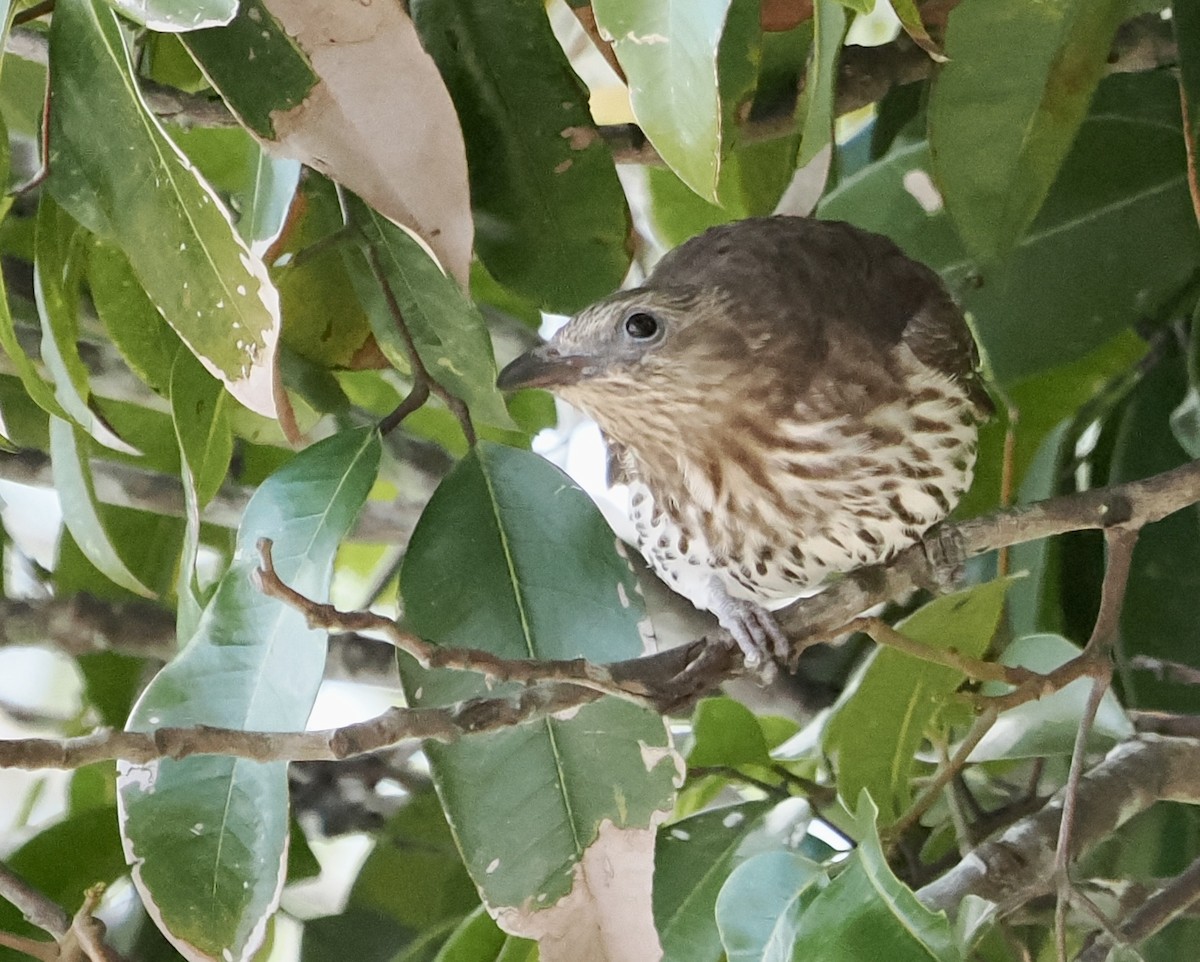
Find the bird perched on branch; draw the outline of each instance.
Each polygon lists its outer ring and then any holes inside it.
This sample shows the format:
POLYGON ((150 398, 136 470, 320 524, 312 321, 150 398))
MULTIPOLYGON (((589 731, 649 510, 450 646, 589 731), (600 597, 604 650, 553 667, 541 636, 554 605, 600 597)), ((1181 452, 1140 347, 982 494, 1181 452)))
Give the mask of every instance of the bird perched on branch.
POLYGON ((786 656, 787 644, 770 611, 832 575, 887 561, 949 513, 971 482, 978 424, 993 408, 977 373, 978 353, 963 316, 934 272, 904 255, 890 240, 843 223, 776 215, 710 229, 666 254, 642 286, 614 294, 576 314, 552 339, 515 359, 499 375, 500 388, 546 387, 596 419, 609 446, 610 483, 627 483, 638 548, 669 586, 718 617, 754 666, 765 655, 786 656))

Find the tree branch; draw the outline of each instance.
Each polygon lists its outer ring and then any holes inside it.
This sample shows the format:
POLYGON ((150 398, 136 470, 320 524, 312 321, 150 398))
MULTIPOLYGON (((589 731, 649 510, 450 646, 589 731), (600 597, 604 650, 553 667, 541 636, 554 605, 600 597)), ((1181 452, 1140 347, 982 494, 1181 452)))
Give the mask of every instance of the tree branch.
POLYGON ((130 732, 101 728, 85 736, 63 739, 36 738, 0 740, 0 767, 28 769, 76 769, 96 762, 120 759, 133 764, 148 764, 160 758, 178 759, 201 754, 218 754, 260 761, 335 761, 387 748, 409 739, 452 742, 465 735, 506 729, 559 712, 573 710, 602 696, 598 692, 572 685, 548 684, 530 687, 513 696, 474 699, 444 708, 394 708, 364 722, 333 729, 307 732, 255 732, 207 726, 157 728, 151 732, 130 732))
MULTIPOLYGON (((1073 859, 1102 841, 1131 818, 1159 801, 1169 800, 1193 804, 1200 803, 1200 739, 1142 735, 1116 746, 1102 763, 1082 776, 1076 795, 1074 828, 1069 852, 1073 859)), ((1054 862, 1066 788, 1035 814, 1010 826, 999 838, 979 846, 944 875, 917 891, 918 898, 933 911, 945 911, 953 917, 966 895, 975 895, 997 904, 1002 914, 1017 907, 1030 899, 1055 891, 1054 862)))
MULTIPOLYGON (((1121 944, 1130 945, 1137 944, 1159 931, 1194 905, 1200 898, 1200 859, 1196 859, 1183 872, 1143 901, 1116 930, 1121 944)), ((1102 932, 1098 938, 1083 950, 1077 958, 1077 962, 1106 962, 1114 942, 1102 932)))
MULTIPOLYGON (((372 751, 410 739, 452 740, 472 732, 499 729, 580 706, 609 692, 666 713, 688 708, 699 697, 743 670, 737 647, 720 632, 668 651, 603 666, 582 661, 508 661, 482 651, 438 648, 370 612, 344 612, 306 600, 271 576, 269 558, 262 577, 269 591, 293 602, 319 626, 382 632, 388 640, 431 666, 454 667, 530 686, 517 696, 480 699, 444 708, 395 709, 365 723, 321 732, 246 732, 207 727, 139 733, 101 731, 73 740, 32 739, 0 742, 0 766, 73 768, 114 757, 136 762, 202 753, 229 754, 261 760, 332 760, 372 751)), ((952 583, 951 574, 968 558, 1007 545, 1074 530, 1109 527, 1133 530, 1200 501, 1200 460, 1143 480, 1052 499, 944 527, 927 542, 910 548, 888 566, 853 573, 817 595, 785 608, 785 630, 794 630, 801 640, 796 649, 852 620, 859 612, 927 585, 944 590, 952 583)))

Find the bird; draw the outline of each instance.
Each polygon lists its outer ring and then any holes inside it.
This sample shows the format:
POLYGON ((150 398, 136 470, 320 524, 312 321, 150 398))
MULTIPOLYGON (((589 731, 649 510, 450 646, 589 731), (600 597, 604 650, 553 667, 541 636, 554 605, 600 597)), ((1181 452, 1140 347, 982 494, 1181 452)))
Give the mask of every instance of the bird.
POLYGON ((937 274, 881 235, 835 220, 778 215, 746 219, 708 229, 666 253, 641 285, 614 293, 577 313, 547 341, 518 356, 497 376, 500 389, 546 388, 596 421, 608 447, 609 483, 625 485, 636 546, 659 577, 697 607, 713 613, 753 668, 787 656, 788 644, 771 611, 852 570, 889 561, 950 513, 972 482, 979 426, 993 411, 970 326, 937 274))

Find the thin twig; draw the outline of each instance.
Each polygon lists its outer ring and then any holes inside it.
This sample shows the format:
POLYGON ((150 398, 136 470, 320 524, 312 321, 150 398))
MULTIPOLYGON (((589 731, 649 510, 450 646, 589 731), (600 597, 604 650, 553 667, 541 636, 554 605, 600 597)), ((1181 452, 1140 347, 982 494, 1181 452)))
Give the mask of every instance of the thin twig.
POLYGON ((1083 774, 1088 742, 1099 707, 1112 679, 1112 649, 1116 639, 1135 548, 1139 533, 1137 529, 1114 527, 1104 531, 1108 552, 1099 608, 1092 632, 1085 649, 1077 659, 1092 666, 1093 683, 1076 734, 1069 774, 1064 790, 1064 801, 1055 857, 1056 896, 1055 925, 1056 948, 1060 962, 1066 962, 1066 916, 1071 887, 1069 868, 1079 784, 1083 774))
POLYGON ((408 740, 430 740, 451 743, 466 735, 507 729, 560 712, 572 711, 603 696, 597 692, 566 684, 546 684, 525 688, 511 697, 479 698, 439 708, 393 708, 365 722, 325 730, 301 732, 255 732, 201 725, 190 727, 166 727, 147 732, 131 732, 100 728, 84 736, 62 739, 24 739, 0 740, 0 767, 31 769, 77 769, 96 762, 119 759, 131 765, 148 765, 162 758, 176 759, 209 753, 260 761, 336 761, 391 747, 408 740))
POLYGON ((737 781, 760 790, 769 797, 779 801, 792 797, 782 783, 771 783, 753 776, 732 765, 713 765, 688 767, 688 777, 700 777, 710 775, 722 777, 733 781, 737 781))
POLYGON ((396 408, 381 420, 378 425, 381 434, 386 435, 396 428, 404 419, 422 406, 428 399, 430 392, 426 380, 418 380, 404 399, 396 408))
POLYGON ((427 390, 439 398, 454 415, 458 421, 469 445, 474 446, 477 440, 475 430, 465 403, 430 375, 421 357, 385 271, 377 249, 368 241, 365 246, 372 271, 382 291, 393 321, 405 344, 416 384, 424 384, 427 390))
POLYGON ((1001 682, 1016 686, 1040 682, 1044 677, 1028 669, 984 661, 963 655, 952 648, 944 649, 936 648, 911 639, 878 617, 864 615, 837 629, 837 633, 856 632, 865 633, 879 644, 899 651, 926 662, 939 665, 960 673, 970 679, 1001 682))
POLYGON ((11 21, 11 26, 16 27, 41 17, 53 11, 55 4, 55 0, 41 0, 41 1, 29 7, 14 14, 11 21))
POLYGON ((995 723, 999 713, 993 708, 989 707, 984 709, 948 763, 939 770, 914 803, 887 830, 888 837, 896 842, 909 831, 938 799, 946 785, 959 773, 966 764, 970 754, 995 723))
POLYGON ((1161 659, 1145 655, 1137 655, 1129 660, 1128 665, 1130 669, 1143 671, 1151 673, 1160 681, 1170 682, 1193 686, 1200 685, 1200 670, 1192 666, 1173 661, 1161 659))
POLYGON ((1072 884, 1069 871, 1079 786, 1084 770, 1087 743, 1100 704, 1111 683, 1112 666, 1110 662, 1095 662, 1106 670, 1095 677, 1078 727, 1068 777, 1063 792, 1063 802, 1058 839, 1056 844, 1054 870, 1056 883, 1055 922, 1055 939, 1057 956, 1060 962, 1067 962, 1067 910, 1072 898, 1072 884))
POLYGON ((63 941, 63 959, 70 959, 74 954, 71 950, 73 942, 90 962, 124 962, 123 958, 106 940, 106 925, 94 915, 106 887, 102 884, 97 884, 87 890, 83 904, 73 918, 71 928, 67 936, 63 941))
POLYGON ((273 565, 270 539, 262 538, 258 543, 261 565, 255 574, 257 586, 266 595, 282 601, 304 614, 310 628, 339 632, 378 633, 399 650, 409 655, 423 668, 448 668, 479 673, 491 681, 530 683, 566 683, 624 699, 644 707, 654 707, 644 694, 616 681, 605 666, 592 663, 583 658, 564 660, 506 659, 483 650, 436 646, 399 627, 394 620, 369 611, 343 612, 331 605, 316 602, 298 593, 280 579, 273 565))
POLYGON ((1138 943, 1159 931, 1184 912, 1200 901, 1200 857, 1181 873, 1142 902, 1117 929, 1119 939, 1115 940, 1110 937, 1100 936, 1078 956, 1076 962, 1104 962, 1114 942, 1129 945, 1138 943))

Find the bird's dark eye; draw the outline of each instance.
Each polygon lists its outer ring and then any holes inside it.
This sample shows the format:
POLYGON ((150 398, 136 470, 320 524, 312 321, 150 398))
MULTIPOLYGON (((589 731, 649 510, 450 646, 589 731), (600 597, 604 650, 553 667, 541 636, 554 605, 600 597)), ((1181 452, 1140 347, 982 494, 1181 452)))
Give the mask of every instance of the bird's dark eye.
POLYGON ((624 330, 630 337, 636 340, 646 340, 652 338, 659 332, 660 326, 658 319, 654 315, 637 310, 626 317, 624 323, 624 330))

